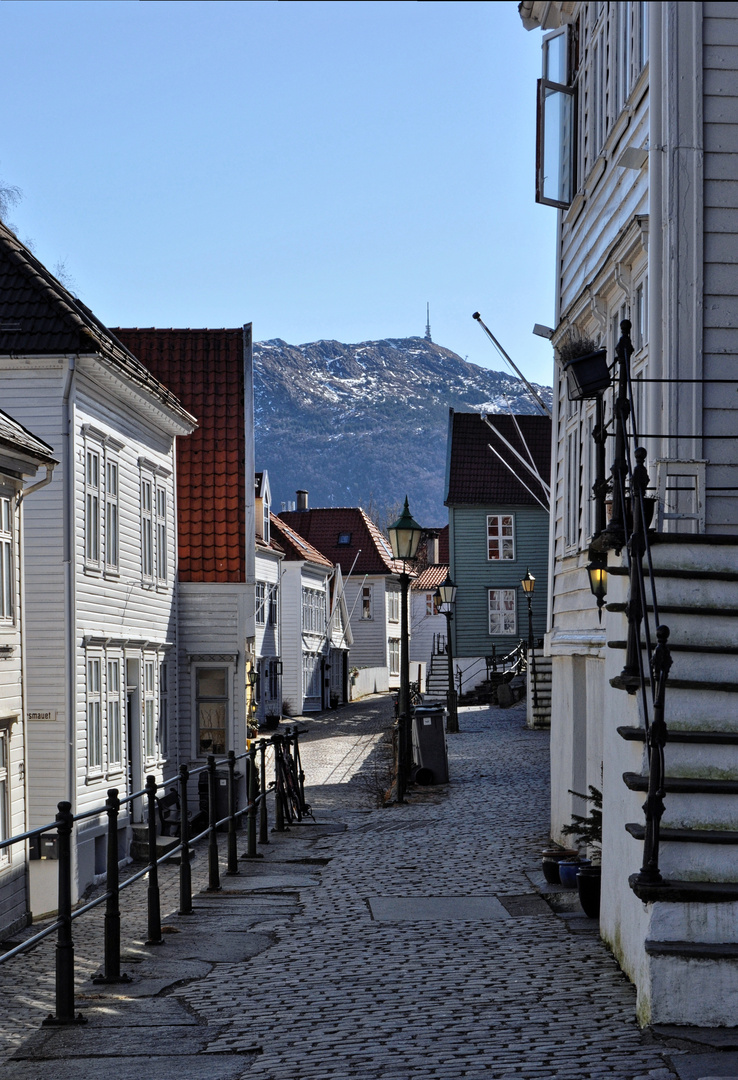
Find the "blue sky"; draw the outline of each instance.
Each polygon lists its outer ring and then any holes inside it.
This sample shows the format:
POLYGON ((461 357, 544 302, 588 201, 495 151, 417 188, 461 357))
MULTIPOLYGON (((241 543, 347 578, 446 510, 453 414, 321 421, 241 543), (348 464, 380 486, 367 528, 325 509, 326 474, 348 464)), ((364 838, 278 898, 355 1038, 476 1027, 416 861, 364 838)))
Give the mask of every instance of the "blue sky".
POLYGON ((423 334, 429 301, 433 339, 479 365, 505 368, 471 316, 476 309, 530 379, 551 383, 551 346, 530 333, 534 322, 552 325, 556 211, 534 204, 535 82, 540 72, 540 35, 523 30, 515 2, 365 2, 146 0, 4 0, 0 5, 5 110, 0 138, 0 177, 24 192, 10 219, 51 270, 62 260, 78 294, 108 325, 231 326, 252 320, 256 340, 280 337, 293 344, 329 337, 348 342, 423 334))

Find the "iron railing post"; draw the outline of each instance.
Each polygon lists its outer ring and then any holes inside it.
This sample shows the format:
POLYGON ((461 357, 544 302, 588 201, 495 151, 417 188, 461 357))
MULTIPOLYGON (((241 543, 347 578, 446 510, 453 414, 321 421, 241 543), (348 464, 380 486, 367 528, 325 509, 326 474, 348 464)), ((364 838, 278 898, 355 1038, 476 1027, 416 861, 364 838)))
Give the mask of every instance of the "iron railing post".
POLYGON ((107 899, 104 920, 104 968, 102 976, 97 976, 93 981, 97 983, 121 983, 130 981, 130 977, 120 972, 120 928, 121 922, 119 892, 118 843, 117 833, 120 802, 117 789, 109 789, 106 805, 108 820, 106 882, 107 899))
POLYGON ((74 1013, 74 949, 72 932, 71 841, 74 820, 70 801, 59 802, 56 816, 58 853, 58 927, 55 957, 55 1013, 43 1022, 48 1025, 63 1025, 86 1022, 82 1015, 74 1013))
POLYGON ((217 820, 216 795, 216 771, 215 756, 211 754, 207 758, 208 796, 209 826, 208 851, 208 872, 209 882, 207 891, 220 891, 221 887, 219 871, 219 861, 216 824, 217 820))
POLYGON ((664 782, 665 774, 664 749, 668 734, 665 719, 665 696, 667 679, 672 663, 671 652, 668 643, 670 632, 668 626, 659 626, 656 631, 657 645, 653 655, 652 664, 657 689, 654 702, 653 719, 647 736, 650 753, 648 794, 644 807, 646 821, 643 860, 643 864, 639 874, 632 876, 638 884, 657 884, 663 882, 659 867, 660 824, 664 811, 664 782))
POLYGON ((147 898, 148 920, 148 932, 147 945, 162 945, 164 941, 161 930, 160 894, 158 878, 157 849, 156 840, 157 834, 156 827, 157 805, 156 797, 157 785, 153 775, 147 775, 145 789, 147 801, 148 825, 148 883, 147 898))
POLYGON ((180 801, 180 833, 181 849, 180 872, 180 894, 179 915, 185 915, 193 914, 190 853, 190 831, 188 801, 188 793, 189 771, 184 763, 179 769, 180 801))
POLYGON ((294 747, 294 752, 293 756, 297 773, 301 812, 304 814, 309 811, 309 807, 306 801, 304 788, 305 774, 302 765, 299 744, 299 730, 298 725, 294 725, 292 732, 292 739, 294 747))
POLYGON ((260 803, 260 814, 259 818, 260 828, 259 845, 269 844, 268 831, 268 816, 266 794, 266 752, 267 742, 264 738, 259 741, 260 763, 260 790, 261 794, 260 803))
POLYGON ((274 747, 275 763, 275 831, 280 832, 285 831, 284 808, 283 802, 284 794, 284 788, 281 770, 280 758, 282 735, 274 735, 272 739, 272 743, 274 747))
POLYGON ((235 750, 228 750, 228 816, 227 863, 227 876, 234 876, 239 874, 237 847, 236 824, 236 801, 235 750))
POLYGON ((628 470, 627 457, 627 424, 631 409, 628 391, 630 358, 634 349, 630 338, 631 322, 624 319, 620 324, 621 336, 616 347, 616 354, 619 360, 618 393, 614 408, 615 428, 615 448, 614 459, 611 471, 613 478, 612 505, 612 517, 608 530, 611 546, 620 548, 624 545, 628 535, 626 517, 625 494, 625 482, 628 470))
POLYGON ((634 694, 643 684, 643 655, 641 645, 641 632, 644 615, 643 590, 643 559, 646 549, 645 523, 642 512, 643 498, 649 482, 649 476, 645 466, 646 450, 640 447, 635 450, 636 465, 631 476, 631 505, 633 524, 632 532, 628 542, 629 564, 629 592, 626 608, 628 627, 625 664, 620 674, 610 682, 614 686, 634 694))

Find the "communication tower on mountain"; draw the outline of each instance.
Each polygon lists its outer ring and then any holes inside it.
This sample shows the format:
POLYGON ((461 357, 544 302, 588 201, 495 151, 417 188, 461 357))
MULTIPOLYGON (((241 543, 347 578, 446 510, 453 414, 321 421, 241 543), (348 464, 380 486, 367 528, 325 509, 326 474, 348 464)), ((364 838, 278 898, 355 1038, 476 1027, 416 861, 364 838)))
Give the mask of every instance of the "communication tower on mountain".
POLYGON ((428 341, 432 342, 430 321, 429 314, 429 303, 427 303, 427 319, 424 338, 428 341))

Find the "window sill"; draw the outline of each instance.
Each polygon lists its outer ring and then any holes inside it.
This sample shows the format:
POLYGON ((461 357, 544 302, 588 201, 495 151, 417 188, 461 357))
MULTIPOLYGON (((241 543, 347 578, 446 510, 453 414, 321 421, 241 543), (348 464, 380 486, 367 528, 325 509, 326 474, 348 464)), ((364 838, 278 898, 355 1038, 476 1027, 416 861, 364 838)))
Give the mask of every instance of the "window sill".
POLYGON ((121 575, 119 570, 111 568, 106 568, 103 575, 106 580, 120 580, 121 575))
POLYGON ((102 577, 102 570, 100 566, 85 564, 83 568, 83 574, 93 577, 102 577))
POLYGON ((99 771, 88 771, 85 781, 85 785, 98 785, 106 780, 106 774, 101 770, 99 771))

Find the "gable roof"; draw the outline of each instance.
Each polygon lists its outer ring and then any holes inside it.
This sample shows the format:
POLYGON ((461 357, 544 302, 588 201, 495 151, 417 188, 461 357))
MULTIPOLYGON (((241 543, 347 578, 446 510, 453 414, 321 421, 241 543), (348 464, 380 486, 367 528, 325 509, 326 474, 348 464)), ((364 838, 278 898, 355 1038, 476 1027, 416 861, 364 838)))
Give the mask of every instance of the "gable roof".
POLYGON ((279 517, 314 546, 332 563, 338 564, 345 576, 351 572, 365 574, 392 574, 401 572, 402 565, 394 561, 389 542, 360 507, 350 508, 318 508, 300 511, 283 512, 279 517), (346 540, 339 545, 339 535, 346 540))
POLYGON ((53 455, 53 448, 34 435, 16 420, 0 409, 0 453, 7 452, 15 456, 20 454, 23 459, 29 460, 34 464, 55 465, 59 463, 53 455))
POLYGON ((0 355, 32 355, 97 354, 113 368, 157 399, 190 427, 195 423, 194 417, 187 413, 170 389, 157 379, 78 298, 74 297, 12 232, 0 222, 0 355))
POLYGON ((449 571, 449 565, 440 563, 430 565, 423 570, 416 580, 411 583, 411 589, 419 591, 424 591, 435 590, 445 581, 449 571))
POLYGON ((328 568, 333 569, 334 564, 303 537, 286 523, 270 513, 270 520, 271 528, 284 551, 287 561, 304 560, 328 568))
MULTIPOLYGON (((450 411, 446 505, 540 505, 525 483, 544 503, 548 500, 540 485, 499 437, 492 431, 479 414, 450 411), (493 447, 512 467, 512 472, 489 447, 493 447)), ((543 480, 549 483, 551 463, 551 418, 540 415, 519 415, 514 418, 505 414, 495 414, 489 417, 495 427, 525 460, 529 460, 526 445, 543 480)))
POLYGON ((244 329, 116 329, 116 336, 177 394, 185 406, 197 415, 199 427, 189 438, 177 441, 177 473, 179 576, 182 581, 217 582, 242 582, 246 580, 245 505, 245 443, 244 329))

